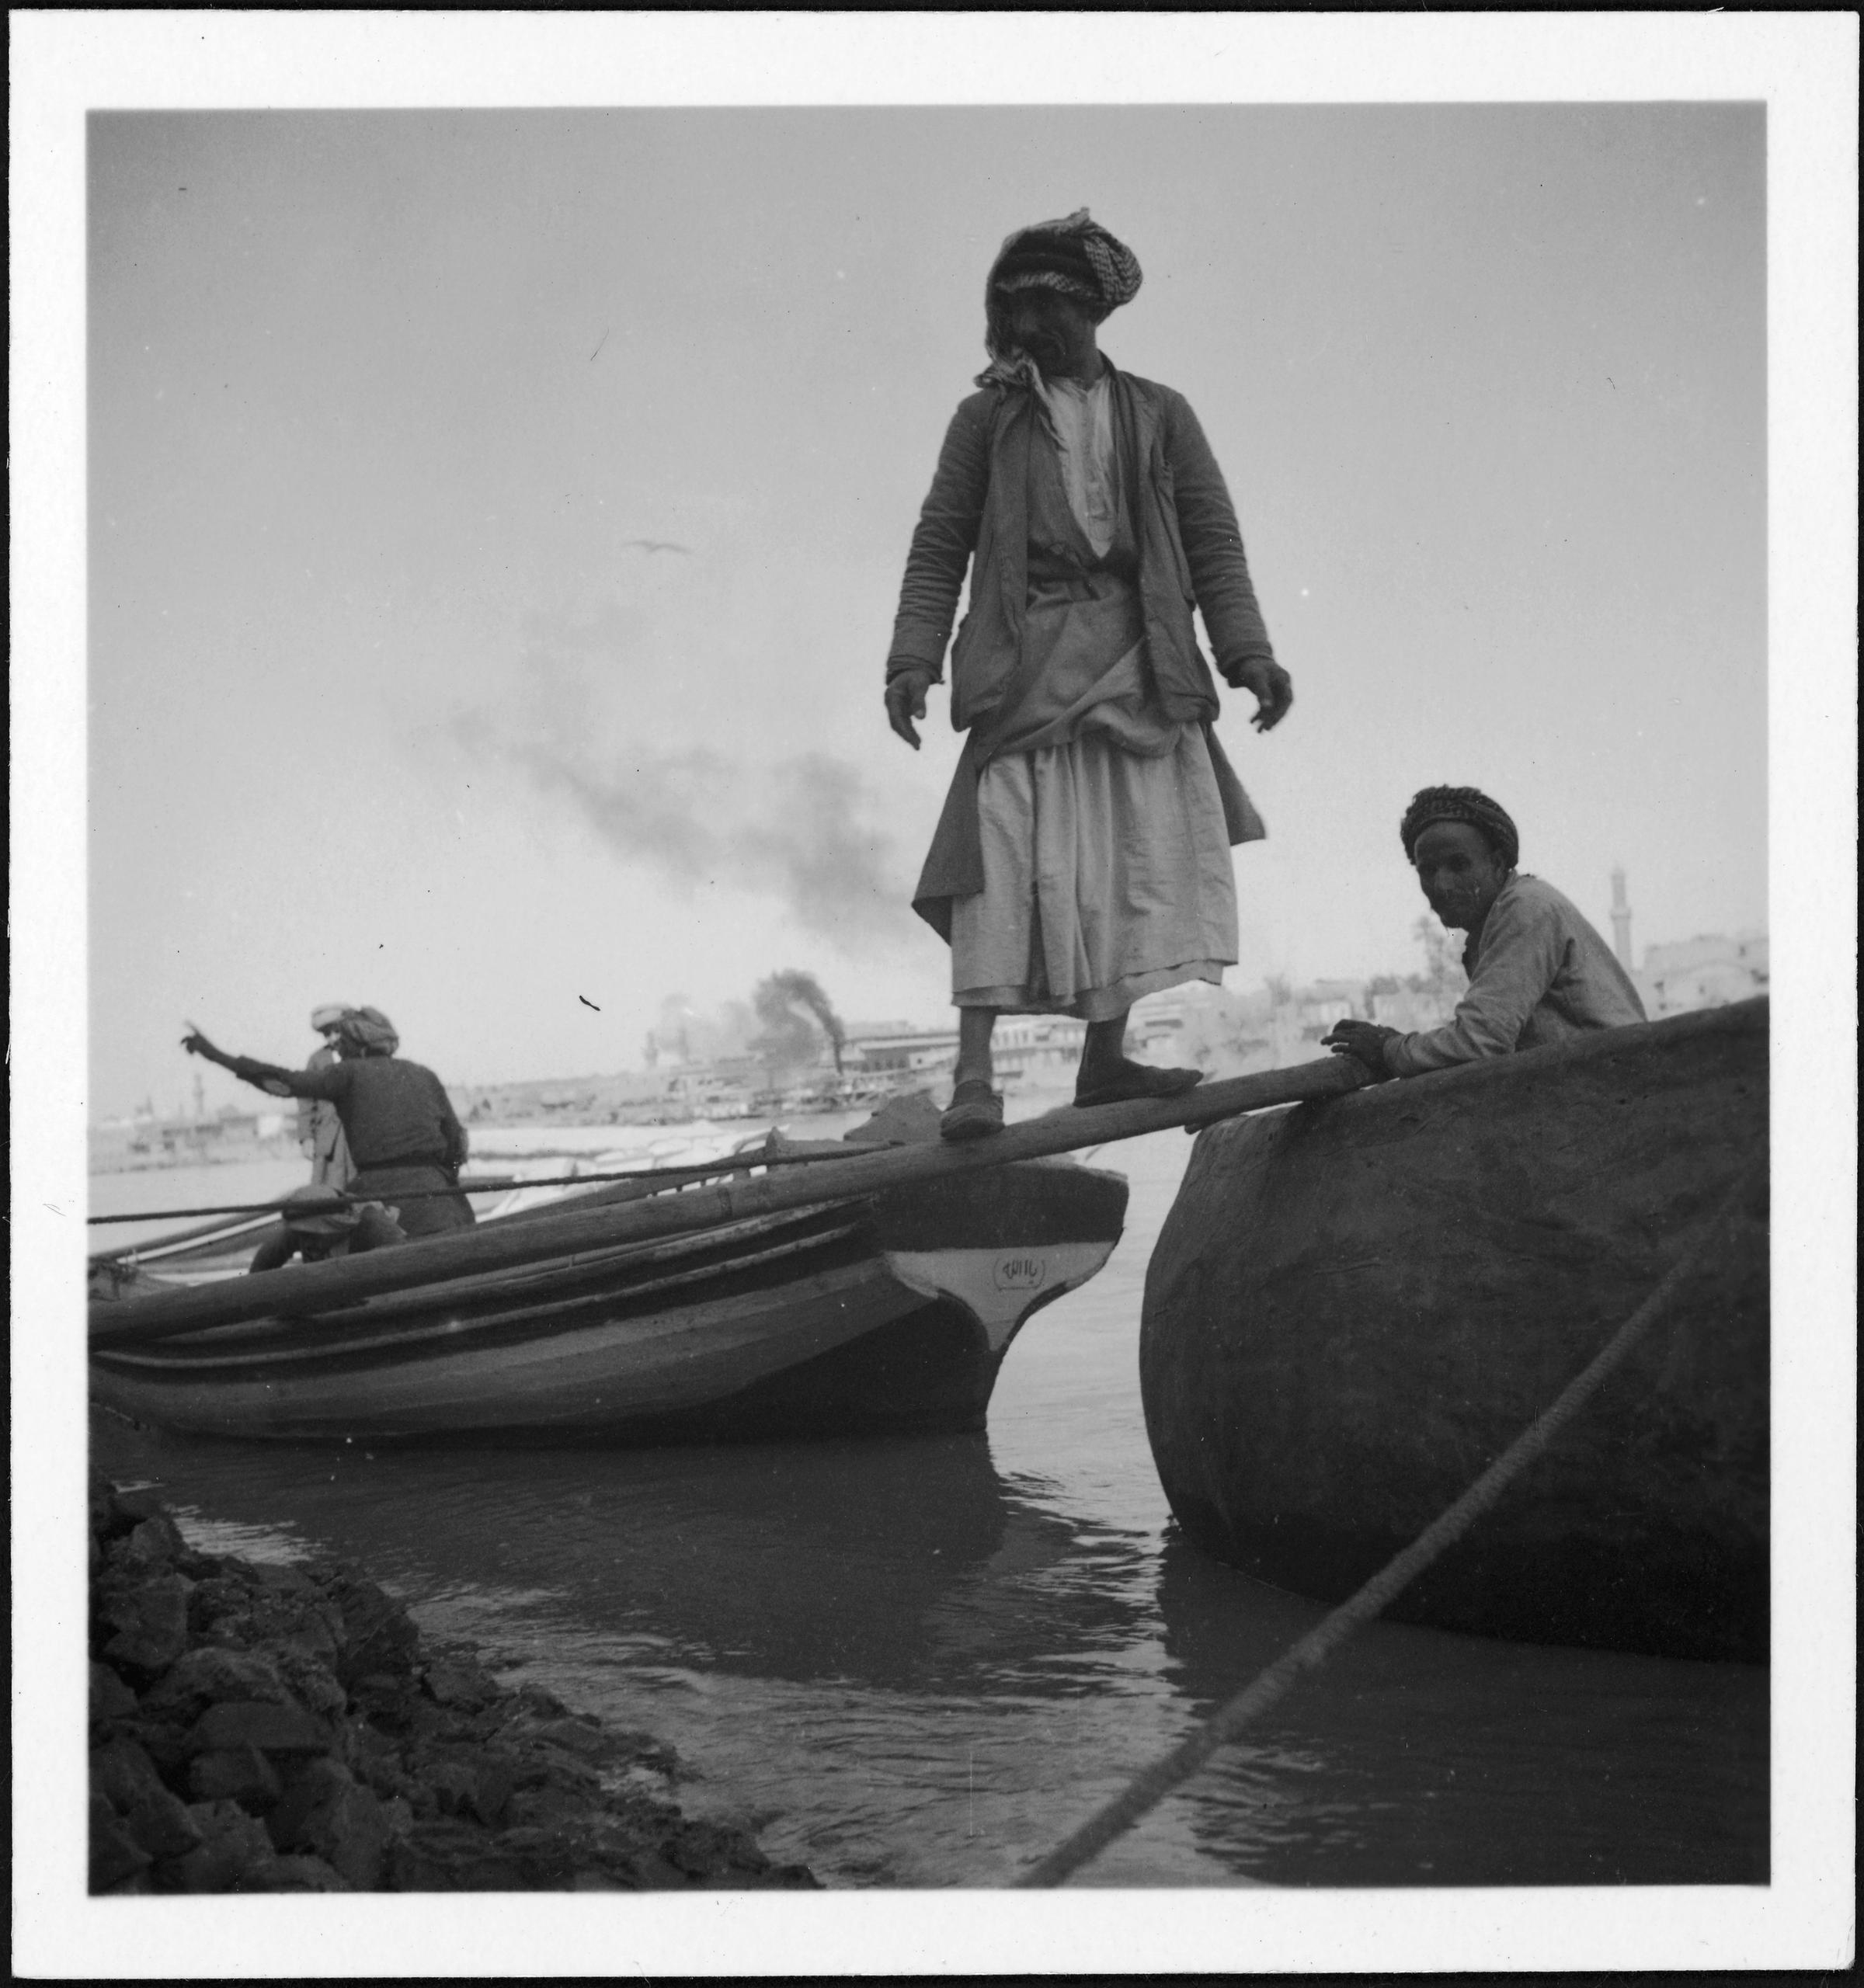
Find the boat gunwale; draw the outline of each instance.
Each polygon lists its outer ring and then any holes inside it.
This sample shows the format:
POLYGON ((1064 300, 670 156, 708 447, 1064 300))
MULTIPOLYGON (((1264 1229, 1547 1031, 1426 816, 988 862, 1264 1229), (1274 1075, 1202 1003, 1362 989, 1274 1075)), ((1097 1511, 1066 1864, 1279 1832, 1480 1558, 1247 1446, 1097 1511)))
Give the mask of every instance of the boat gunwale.
MULTIPOLYGON (((299 1363, 372 1355, 381 1349, 441 1340, 464 1350, 471 1336, 507 1327, 540 1311, 536 1305, 506 1309, 478 1319, 443 1320, 425 1327, 370 1337, 356 1333, 339 1343, 325 1343, 238 1350, 201 1347, 179 1338, 159 1343, 183 1357, 125 1349, 100 1350, 93 1357, 116 1372, 134 1368, 143 1375, 160 1374, 179 1381, 214 1368, 299 1363)), ((734 1274, 765 1263, 828 1247, 860 1230, 858 1221, 714 1265, 701 1266, 617 1291, 596 1291, 551 1308, 549 1318, 564 1321, 521 1336, 526 1341, 600 1328, 562 1318, 567 1309, 617 1303, 734 1274)), ((326 1314, 308 1319, 268 1319, 239 1326, 210 1329, 214 1332, 310 1326, 331 1322, 360 1328, 372 1322, 326 1314)))

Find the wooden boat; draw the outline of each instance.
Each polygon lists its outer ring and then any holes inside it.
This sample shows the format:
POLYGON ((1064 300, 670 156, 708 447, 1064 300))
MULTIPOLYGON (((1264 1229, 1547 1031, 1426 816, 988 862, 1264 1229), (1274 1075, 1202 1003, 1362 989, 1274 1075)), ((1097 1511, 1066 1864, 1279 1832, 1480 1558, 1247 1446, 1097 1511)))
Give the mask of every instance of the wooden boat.
MULTIPOLYGON (((109 1302, 92 1305, 92 1395, 107 1409, 184 1433, 264 1438, 354 1438, 374 1441, 468 1437, 616 1444, 946 1431, 981 1428, 1007 1348, 1028 1318, 1102 1267, 1122 1231, 1127 1184, 1120 1176, 1048 1159, 861 1198, 828 1201, 715 1225, 663 1239, 581 1249, 523 1264, 457 1275, 333 1308, 246 1320, 116 1344, 108 1330, 109 1302)), ((166 1254, 145 1246, 141 1260, 212 1274, 217 1236, 193 1237, 166 1254)), ((561 1209, 530 1208, 480 1224, 475 1239, 516 1227, 561 1209)), ((588 1191, 567 1204, 579 1211, 639 1190, 624 1184, 588 1191)), ((270 1274, 315 1290, 317 1273, 339 1265, 270 1274)), ((151 1287, 145 1277, 123 1288, 131 1298, 151 1287)))
MULTIPOLYGON (((1549 1404, 1685 1251, 1768 1139, 1768 1003, 1762 999, 1226 1123, 1203 1133, 1148 1268, 1141 1342, 1142 1392, 1153 1456, 1177 1521, 1195 1545, 1268 1582, 1326 1601, 1341 1600, 1424 1529, 1549 1404)), ((1506 1638, 1748 1662, 1766 1659, 1768 1575, 1768 1250, 1765 1165, 1630 1359, 1497 1505, 1390 1606, 1396 1618, 1506 1638)))

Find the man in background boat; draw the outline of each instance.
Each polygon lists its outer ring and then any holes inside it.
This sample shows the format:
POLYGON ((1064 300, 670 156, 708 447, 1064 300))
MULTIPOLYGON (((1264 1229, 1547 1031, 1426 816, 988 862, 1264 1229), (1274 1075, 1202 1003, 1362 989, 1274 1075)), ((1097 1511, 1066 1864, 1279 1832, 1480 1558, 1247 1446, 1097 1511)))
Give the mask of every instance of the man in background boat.
POLYGON ((438 1077, 429 1069, 398 1056, 398 1037, 387 1017, 372 1006, 345 1011, 337 1028, 339 1060, 322 1069, 295 1071, 221 1051, 196 1030, 184 1038, 183 1046, 273 1095, 322 1100, 333 1105, 342 1123, 355 1172, 346 1187, 352 1199, 380 1201, 391 1210, 409 1239, 473 1226, 471 1204, 457 1190, 457 1173, 468 1152, 467 1135, 438 1077))
POLYGON ((308 1263, 390 1246, 407 1239, 405 1232, 378 1202, 356 1203, 337 1189, 312 1186, 294 1191, 280 1208, 280 1225, 267 1236, 249 1265, 249 1274, 282 1267, 299 1256, 308 1263))
MULTIPOLYGON (((311 1163, 311 1187, 343 1189, 353 1171, 341 1121, 333 1106, 321 1100, 302 1099, 297 1105, 297 1128, 301 1149, 311 1163)), ((339 1059, 339 1036, 343 1017, 349 1011, 348 1004, 325 1004, 312 1010, 310 1024, 323 1040, 305 1066, 312 1071, 326 1069, 339 1059)))
POLYGON ((1230 846, 1265 833, 1212 731, 1219 698, 1192 625, 1198 608, 1226 680, 1255 694, 1258 730, 1277 725, 1292 701, 1257 606, 1232 503, 1195 414, 1181 394, 1115 368, 1097 349, 1097 326, 1140 287, 1137 259, 1085 210, 1018 231, 1005 242, 986 284, 987 370, 952 419, 909 554, 887 666, 886 705, 892 728, 916 750, 928 686, 938 680, 966 568, 972 569, 969 610, 952 650, 952 721, 967 741, 914 897, 915 909, 950 943, 960 1037, 953 1101, 941 1125, 945 1138, 982 1137, 1002 1128, 1002 1100, 992 1086, 991 1037, 998 1013, 1073 1013, 1088 1022, 1074 1101, 1082 1105, 1177 1093, 1198 1083, 1201 1072, 1151 1069, 1125 1055, 1125 1017, 1140 996, 1191 980, 1217 982, 1236 956, 1236 911, 1230 846))
POLYGON ((1542 879, 1518 872, 1519 839, 1514 822, 1497 803, 1473 787, 1435 787, 1416 794, 1400 822, 1400 841, 1431 909, 1445 926, 1468 933, 1462 962, 1470 984, 1450 1021, 1435 1030, 1408 1033, 1360 1020, 1342 1020, 1324 1038, 1334 1053, 1352 1055, 1381 1081, 1563 1042, 1587 1032, 1642 1022, 1647 1019, 1636 988, 1603 938, 1565 895, 1542 879))

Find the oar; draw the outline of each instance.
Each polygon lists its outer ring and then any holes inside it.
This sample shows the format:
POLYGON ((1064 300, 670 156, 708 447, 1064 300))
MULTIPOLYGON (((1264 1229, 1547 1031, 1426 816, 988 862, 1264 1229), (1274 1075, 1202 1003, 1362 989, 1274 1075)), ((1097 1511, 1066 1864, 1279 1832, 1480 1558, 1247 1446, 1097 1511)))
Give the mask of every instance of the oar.
POLYGON ((862 1197, 899 1188, 1285 1103, 1343 1096, 1369 1080, 1352 1059, 1330 1055, 1318 1062, 1208 1083, 1175 1097, 1059 1110, 968 1144, 920 1143, 851 1154, 849 1159, 680 1191, 653 1193, 580 1211, 446 1234, 323 1263, 253 1274, 207 1287, 97 1303, 90 1309, 90 1343, 96 1347, 120 1346, 278 1314, 302 1315, 436 1281, 685 1232, 819 1203, 862 1197))

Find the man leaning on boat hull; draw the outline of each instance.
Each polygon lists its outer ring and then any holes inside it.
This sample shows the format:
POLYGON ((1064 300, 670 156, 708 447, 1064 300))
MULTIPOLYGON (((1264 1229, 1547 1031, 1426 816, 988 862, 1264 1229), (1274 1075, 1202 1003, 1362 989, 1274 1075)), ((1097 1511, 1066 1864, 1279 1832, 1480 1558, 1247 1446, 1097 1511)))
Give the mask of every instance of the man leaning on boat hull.
POLYGON ((1518 872, 1519 836, 1514 823, 1501 805, 1474 787, 1435 787, 1417 793, 1400 822, 1400 840, 1431 907, 1445 926, 1468 933, 1462 962, 1470 985, 1449 1022, 1434 1030, 1408 1033, 1360 1020, 1342 1020, 1324 1040, 1334 1053, 1351 1055, 1381 1082, 1562 1042, 1592 1031, 1643 1022, 1647 1018, 1636 989, 1606 942, 1567 897, 1544 880, 1518 872))

